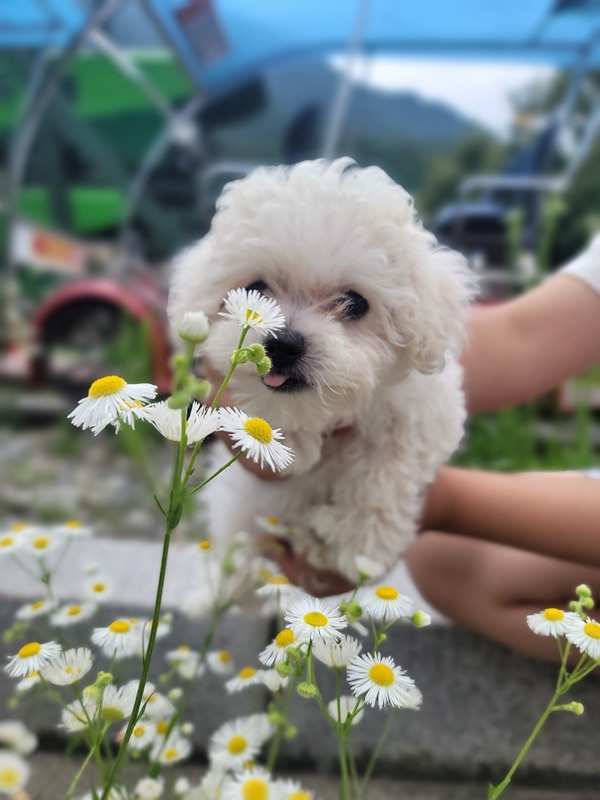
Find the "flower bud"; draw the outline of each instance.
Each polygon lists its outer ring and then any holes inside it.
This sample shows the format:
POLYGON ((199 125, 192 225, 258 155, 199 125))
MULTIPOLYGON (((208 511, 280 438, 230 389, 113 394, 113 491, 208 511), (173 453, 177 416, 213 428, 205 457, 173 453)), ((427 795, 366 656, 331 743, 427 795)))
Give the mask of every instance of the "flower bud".
POLYGON ((285 739, 290 740, 296 737, 298 733, 297 727, 293 725, 288 725, 284 731, 284 735, 285 739))
POLYGON ((272 365, 271 359, 265 356, 261 361, 256 364, 256 368, 259 375, 264 375, 268 373, 271 369, 272 365))
POLYGON ((203 401, 209 394, 211 390, 211 384, 206 380, 200 379, 196 379, 191 381, 189 387, 189 391, 192 396, 201 401, 203 401))
POLYGON ((177 334, 185 341, 198 344, 206 340, 209 334, 209 323, 207 315, 201 311, 192 312, 188 310, 184 315, 177 334))
POLYGON ((302 697, 306 699, 312 699, 316 698, 319 694, 318 688, 314 684, 306 682, 298 684, 297 690, 298 694, 302 697))
POLYGON ((249 345, 246 349, 248 354, 249 360, 253 363, 258 364, 266 358, 266 352, 264 346, 258 343, 249 345))
POLYGON ((288 677, 292 674, 292 668, 288 661, 283 661, 276 664, 275 668, 278 674, 283 678, 288 677))
POLYGON ((359 620, 363 613, 362 607, 358 601, 354 600, 348 604, 345 614, 349 622, 353 622, 359 620))
POLYGON ((181 410, 187 408, 190 402, 190 398, 188 394, 181 392, 170 397, 167 402, 169 408, 175 410, 181 410))
POLYGON ((576 594, 580 597, 591 597, 592 595, 591 589, 585 584, 579 584, 575 590, 576 594))
POLYGON ((168 693, 168 697, 172 702, 176 702, 182 698, 183 694, 183 690, 179 687, 173 687, 168 693))
POLYGON ((411 620, 415 627, 420 628, 425 627, 431 624, 431 616, 426 612, 422 610, 418 610, 412 615, 411 620))
POLYGON ((229 360, 231 366, 236 366, 245 363, 249 360, 248 355, 247 348, 243 348, 234 351, 231 355, 229 360))
POLYGON ((591 609, 595 607, 595 602, 593 598, 591 597, 583 597, 581 601, 581 604, 582 608, 591 609))

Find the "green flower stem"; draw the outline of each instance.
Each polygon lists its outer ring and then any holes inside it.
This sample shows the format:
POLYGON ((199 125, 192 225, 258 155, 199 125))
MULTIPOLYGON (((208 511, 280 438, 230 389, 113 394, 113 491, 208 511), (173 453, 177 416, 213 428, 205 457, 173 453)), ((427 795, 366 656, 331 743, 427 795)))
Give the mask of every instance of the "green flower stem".
POLYGON ((347 759, 346 738, 344 734, 338 734, 338 749, 341 775, 340 794, 340 800, 351 800, 351 792, 348 767, 347 759))
POLYGON ((284 720, 278 724, 278 728, 271 743, 267 760, 266 767, 269 772, 273 772, 278 756, 285 728, 289 721, 289 713, 291 702, 296 690, 300 677, 298 673, 295 673, 293 678, 290 682, 286 696, 279 710, 284 720))
POLYGON ((216 472, 203 482, 192 490, 191 489, 190 495, 194 494, 201 489, 210 482, 241 457, 243 451, 238 451, 232 458, 216 471, 216 472))
POLYGON ((550 715, 561 696, 572 687, 572 681, 567 680, 563 685, 556 690, 551 700, 539 719, 512 766, 502 782, 496 786, 490 786, 488 793, 488 800, 496 800, 504 791, 508 786, 513 776, 550 715))
POLYGON ((358 793, 360 797, 366 788, 383 747, 388 738, 396 718, 396 713, 397 709, 393 708, 388 715, 385 725, 375 747, 372 752, 371 757, 363 774, 358 793))
MULTIPOLYGON (((210 407, 214 409, 218 406, 221 396, 229 382, 237 364, 233 363, 230 367, 210 407)), ((238 344, 237 350, 241 349, 246 336, 249 330, 248 326, 243 328, 238 344)))
POLYGON ((108 728, 108 723, 106 723, 103 729, 99 733, 83 763, 77 773, 73 778, 65 796, 65 800, 71 800, 78 784, 92 759, 97 755, 101 743, 108 728))

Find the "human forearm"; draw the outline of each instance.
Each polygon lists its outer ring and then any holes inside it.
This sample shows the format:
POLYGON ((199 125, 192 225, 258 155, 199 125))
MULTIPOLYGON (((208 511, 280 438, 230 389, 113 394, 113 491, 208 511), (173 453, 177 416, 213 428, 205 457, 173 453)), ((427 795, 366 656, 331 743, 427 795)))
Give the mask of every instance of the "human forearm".
POLYGON ((574 473, 533 473, 503 474, 447 467, 441 470, 428 495, 422 524, 423 530, 434 530, 461 535, 498 543, 558 558, 600 567, 600 483, 582 474, 574 473))

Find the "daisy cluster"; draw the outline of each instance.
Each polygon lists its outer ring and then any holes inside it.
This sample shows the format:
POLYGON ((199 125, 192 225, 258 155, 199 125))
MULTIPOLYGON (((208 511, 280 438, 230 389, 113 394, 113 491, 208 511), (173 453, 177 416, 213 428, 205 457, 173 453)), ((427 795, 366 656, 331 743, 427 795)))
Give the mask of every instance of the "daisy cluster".
POLYGON ((77 520, 69 520, 61 524, 51 525, 34 524, 18 520, 0 528, 0 559, 13 555, 17 555, 21 558, 26 557, 29 561, 28 567, 35 566, 30 559, 34 559, 47 565, 47 557, 52 554, 58 560, 66 548, 72 541, 89 537, 92 530, 77 520))
POLYGON ((562 636, 572 646, 579 650, 582 656, 594 662, 591 666, 600 664, 600 622, 595 618, 590 617, 588 612, 595 604, 590 591, 586 585, 582 585, 576 588, 577 599, 571 603, 571 610, 567 611, 557 608, 548 608, 527 617, 527 624, 534 633, 545 636, 552 636, 559 640, 562 636))

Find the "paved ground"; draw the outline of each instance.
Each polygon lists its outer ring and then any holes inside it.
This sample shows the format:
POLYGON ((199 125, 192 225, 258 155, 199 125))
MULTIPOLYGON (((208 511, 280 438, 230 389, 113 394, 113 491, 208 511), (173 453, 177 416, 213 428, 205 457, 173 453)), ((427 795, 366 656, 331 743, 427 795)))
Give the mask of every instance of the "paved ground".
MULTIPOLYGON (((363 800, 487 800, 487 789, 485 783, 467 783, 410 781, 387 779, 377 779, 372 781, 363 800)), ((81 760, 46 754, 38 754, 32 760, 33 773, 28 788, 37 800, 62 800, 72 778, 81 760)), ((512 787, 505 792, 506 800, 600 800, 600 790, 557 790, 550 788, 512 787)), ((281 777, 292 777, 300 781, 305 788, 313 791, 317 800, 336 800, 339 796, 339 783, 335 777, 302 773, 289 773, 281 777)), ((185 775, 193 785, 201 779, 204 770, 201 766, 189 764, 178 768, 177 776, 185 775)), ((84 783, 80 795, 87 788, 84 783)), ((168 795, 164 800, 173 800, 168 795)))

